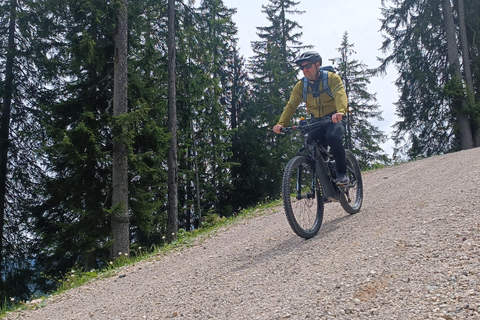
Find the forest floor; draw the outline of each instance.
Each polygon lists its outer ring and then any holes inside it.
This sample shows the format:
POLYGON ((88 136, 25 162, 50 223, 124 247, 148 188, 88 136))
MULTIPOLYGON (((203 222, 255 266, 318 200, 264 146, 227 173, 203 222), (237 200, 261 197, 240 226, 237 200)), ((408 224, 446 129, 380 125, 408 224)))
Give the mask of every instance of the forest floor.
POLYGON ((326 204, 324 222, 318 236, 306 241, 292 233, 281 207, 269 208, 266 212, 225 228, 195 245, 124 268, 116 276, 98 280, 47 299, 31 310, 16 311, 5 315, 6 319, 38 320, 113 319, 394 319, 480 319, 480 148, 433 157, 364 173, 364 202, 361 211, 355 215, 346 214, 338 203, 326 204))

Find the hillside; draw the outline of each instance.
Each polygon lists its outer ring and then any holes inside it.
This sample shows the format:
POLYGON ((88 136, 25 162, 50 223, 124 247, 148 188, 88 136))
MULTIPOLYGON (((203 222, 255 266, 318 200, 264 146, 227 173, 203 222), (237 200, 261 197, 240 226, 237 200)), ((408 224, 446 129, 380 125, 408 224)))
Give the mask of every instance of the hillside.
POLYGON ((316 238, 305 240, 293 234, 280 207, 271 210, 268 214, 249 219, 227 229, 199 244, 149 262, 141 263, 124 270, 120 276, 97 281, 47 300, 44 307, 34 310, 11 313, 5 319, 39 320, 112 319, 393 319, 480 319, 480 148, 435 157, 364 173, 365 200, 362 210, 352 217, 345 213, 339 204, 327 204, 324 224, 316 238))

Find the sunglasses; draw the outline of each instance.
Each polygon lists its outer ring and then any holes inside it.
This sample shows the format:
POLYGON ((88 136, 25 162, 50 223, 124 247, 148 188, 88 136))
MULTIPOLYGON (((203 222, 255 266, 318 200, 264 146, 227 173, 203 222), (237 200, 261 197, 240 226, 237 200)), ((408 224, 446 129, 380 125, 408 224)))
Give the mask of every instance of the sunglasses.
POLYGON ((315 64, 313 63, 308 63, 304 65, 300 65, 300 70, 309 69, 315 64))

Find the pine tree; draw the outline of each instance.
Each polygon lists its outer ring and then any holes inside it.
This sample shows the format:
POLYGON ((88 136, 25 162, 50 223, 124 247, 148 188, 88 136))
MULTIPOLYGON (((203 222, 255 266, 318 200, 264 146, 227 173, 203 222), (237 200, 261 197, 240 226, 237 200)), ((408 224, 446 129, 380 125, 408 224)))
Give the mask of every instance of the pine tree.
POLYGON ((480 29, 480 15, 478 14, 480 11, 480 2, 473 0, 465 0, 466 10, 466 22, 468 26, 467 30, 467 38, 469 51, 470 61, 472 68, 473 83, 474 88, 475 98, 477 105, 473 107, 475 116, 475 123, 478 129, 480 125, 480 52, 480 40, 478 36, 480 29))
MULTIPOLYGON (((111 216, 112 236, 113 240, 112 245, 111 258, 117 258, 120 252, 130 254, 129 219, 128 180, 128 141, 125 137, 128 128, 120 121, 116 121, 113 127, 112 175, 112 212, 111 216)), ((113 114, 116 120, 120 119, 126 115, 128 111, 128 77, 127 73, 128 67, 127 59, 128 49, 128 42, 127 38, 128 28, 128 8, 126 0, 123 0, 118 3, 118 8, 115 13, 116 19, 116 28, 114 36, 114 73, 113 96, 113 114)))
POLYGON ((381 30, 385 32, 385 39, 382 50, 392 52, 387 58, 383 59, 380 70, 384 70, 387 65, 391 63, 395 64, 400 74, 396 84, 402 93, 397 104, 397 114, 400 119, 395 125, 393 136, 396 144, 395 156, 405 155, 409 158, 413 158, 458 150, 463 146, 470 145, 466 139, 471 135, 470 124, 462 120, 466 114, 470 121, 475 121, 472 112, 467 109, 459 108, 452 102, 462 100, 464 95, 462 79, 457 76, 457 80, 451 77, 450 68, 456 62, 453 53, 459 45, 452 45, 452 41, 456 41, 451 35, 448 42, 444 19, 451 16, 445 12, 445 8, 449 8, 450 4, 442 9, 443 1, 417 2, 401 1, 389 6, 382 0, 383 23, 381 30), (450 50, 450 62, 447 61, 447 43, 451 43, 450 50), (463 130, 461 135, 459 129, 463 130))
POLYGON ((0 245, 0 296, 24 299, 30 296, 35 287, 30 285, 35 272, 31 265, 37 246, 37 240, 33 232, 29 215, 29 206, 40 201, 41 197, 36 193, 42 168, 39 163, 40 155, 36 153, 41 143, 42 131, 38 119, 41 101, 48 99, 49 95, 44 81, 50 72, 45 56, 49 52, 52 35, 47 35, 37 26, 48 20, 43 9, 43 3, 13 0, 3 1, 0 5, 0 115, 0 245))
POLYGON ((474 146, 473 136, 467 112, 467 102, 464 96, 462 78, 458 48, 459 47, 456 34, 456 27, 454 22, 452 8, 450 0, 443 0, 442 5, 443 20, 445 28, 445 36, 447 48, 447 55, 449 82, 448 85, 458 88, 458 93, 454 92, 449 92, 449 94, 453 112, 456 117, 456 122, 458 129, 458 133, 457 133, 460 143, 461 149, 464 150, 471 148, 474 146))
POLYGON ((87 1, 65 1, 52 4, 52 16, 56 16, 49 27, 52 34, 62 29, 50 61, 57 71, 52 77, 56 84, 54 96, 43 108, 41 123, 45 126, 44 165, 46 170, 42 183, 44 187, 42 194, 43 202, 33 209, 35 230, 41 240, 41 250, 37 259, 38 266, 45 275, 57 276, 68 269, 77 266, 88 270, 98 267, 100 258, 108 259, 111 228, 107 209, 111 206, 111 177, 112 163, 111 159, 112 145, 110 123, 112 114, 111 103, 113 96, 113 75, 114 47, 115 17, 114 8, 107 2, 93 4, 87 1))
POLYGON ((279 195, 282 176, 281 164, 292 154, 293 150, 291 139, 284 139, 274 134, 272 129, 278 120, 289 97, 299 71, 293 63, 294 58, 299 54, 300 50, 306 48, 299 40, 302 34, 296 30, 301 28, 297 22, 289 19, 289 15, 302 14, 294 7, 299 3, 288 0, 271 0, 268 5, 262 6, 270 25, 265 27, 257 27, 260 40, 252 43, 254 56, 250 62, 249 69, 251 76, 252 93, 254 100, 243 115, 249 120, 241 130, 243 134, 241 138, 246 162, 242 162, 243 170, 249 170, 258 178, 249 185, 253 193, 249 198, 263 199, 268 197, 274 198, 279 195))
POLYGON ((200 215, 205 216, 214 213, 221 215, 231 215, 231 207, 225 200, 230 191, 231 186, 230 165, 229 161, 231 150, 231 133, 228 127, 229 118, 227 105, 223 104, 226 87, 224 82, 232 49, 236 46, 235 36, 236 29, 231 17, 235 11, 225 7, 221 1, 203 1, 197 11, 187 9, 179 15, 183 18, 179 24, 178 77, 183 80, 178 83, 179 148, 179 213, 182 225, 189 229, 194 222, 196 226, 200 215))
POLYGON ((231 174, 232 184, 232 189, 229 196, 224 200, 232 206, 232 212, 237 212, 246 207, 255 203, 257 199, 249 199, 249 195, 255 195, 249 185, 247 181, 255 179, 255 174, 244 167, 248 162, 247 159, 242 159, 246 150, 241 145, 242 135, 247 133, 242 130, 245 125, 248 127, 249 119, 244 115, 251 98, 247 72, 244 58, 240 56, 236 48, 229 57, 228 62, 229 69, 227 70, 226 77, 223 82, 225 83, 224 99, 230 114, 230 128, 233 132, 232 138, 231 157, 230 161, 232 164, 231 174), (244 166, 240 165, 243 161, 244 166))
POLYGON ((166 166, 169 134, 167 132, 167 92, 167 31, 163 27, 168 22, 166 7, 157 1, 153 1, 129 2, 129 60, 128 89, 129 113, 126 119, 129 129, 129 135, 132 139, 128 157, 130 177, 129 182, 129 195, 131 243, 134 249, 139 246, 149 248, 156 244, 162 243, 162 238, 167 235, 166 227, 167 223, 167 173, 166 166))
POLYGON ((168 38, 167 42, 168 50, 168 130, 171 135, 170 139, 168 155, 168 212, 167 235, 167 241, 171 242, 177 239, 178 229, 178 171, 177 156, 178 152, 177 137, 177 117, 176 94, 176 69, 175 26, 175 19, 176 15, 175 4, 175 0, 168 0, 168 38))
POLYGON ((469 40, 469 36, 472 32, 472 30, 480 30, 478 19, 479 16, 471 13, 480 12, 480 7, 476 1, 477 9, 475 12, 474 2, 459 0, 455 7, 455 9, 458 15, 459 35, 460 40, 465 81, 467 98, 468 110, 471 115, 470 123, 472 130, 474 141, 476 147, 480 146, 480 103, 477 105, 478 100, 475 95, 475 91, 473 72, 475 70, 474 57, 478 55, 478 45, 474 43, 476 36, 469 40), (475 25, 475 20, 477 21, 475 25))
POLYGON ((343 36, 341 46, 338 50, 340 54, 339 60, 339 68, 338 73, 343 80, 348 98, 348 109, 346 143, 347 147, 354 152, 362 169, 366 169, 377 163, 388 164, 388 158, 384 151, 381 149, 380 144, 386 141, 386 135, 371 123, 370 119, 382 121, 382 112, 376 100, 375 95, 368 92, 367 87, 373 74, 373 69, 368 69, 365 64, 353 58, 353 54, 357 53, 353 50, 354 45, 349 43, 348 34, 346 31, 343 36))
MULTIPOLYGON (((101 266, 109 258, 112 231, 110 227, 112 174, 112 123, 128 128, 119 139, 127 144, 129 163, 129 179, 130 229, 131 241, 147 247, 161 242, 162 235, 166 235, 166 197, 167 183, 165 166, 167 145, 165 96, 167 91, 166 84, 165 56, 158 49, 158 43, 166 43, 166 35, 157 19, 166 20, 166 13, 160 3, 153 1, 140 3, 132 2, 130 7, 129 34, 129 79, 128 94, 129 114, 113 118, 113 75, 115 19, 115 7, 107 3, 99 3, 92 7, 89 2, 77 2, 70 3, 63 2, 55 6, 56 24, 49 25, 50 31, 57 27, 64 30, 51 61, 58 71, 52 75, 52 81, 56 83, 55 94, 49 102, 44 104, 43 122, 46 129, 45 162, 48 172, 42 183, 47 187, 40 191, 45 200, 34 209, 36 231, 42 241, 42 249, 37 260, 45 267, 44 274, 55 276, 76 265, 87 270, 101 266)), ((127 248, 121 254, 128 254, 127 248)))

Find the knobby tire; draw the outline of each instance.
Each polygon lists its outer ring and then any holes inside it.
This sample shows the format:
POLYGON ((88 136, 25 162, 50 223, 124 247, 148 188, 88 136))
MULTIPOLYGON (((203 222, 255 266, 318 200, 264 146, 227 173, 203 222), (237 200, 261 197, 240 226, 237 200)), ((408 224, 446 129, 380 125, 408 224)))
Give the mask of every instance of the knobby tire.
POLYGON ((324 204, 322 191, 320 183, 315 174, 315 164, 305 156, 296 156, 290 160, 286 166, 283 178, 282 188, 283 196, 283 203, 287 219, 293 231, 299 236, 306 239, 312 238, 318 233, 322 223, 324 210, 324 204))
POLYGON ((347 150, 346 151, 347 174, 353 187, 347 189, 345 193, 341 195, 340 201, 341 205, 346 212, 350 214, 354 214, 360 211, 362 205, 363 199, 363 183, 360 169, 357 161, 354 155, 351 151, 347 150))

